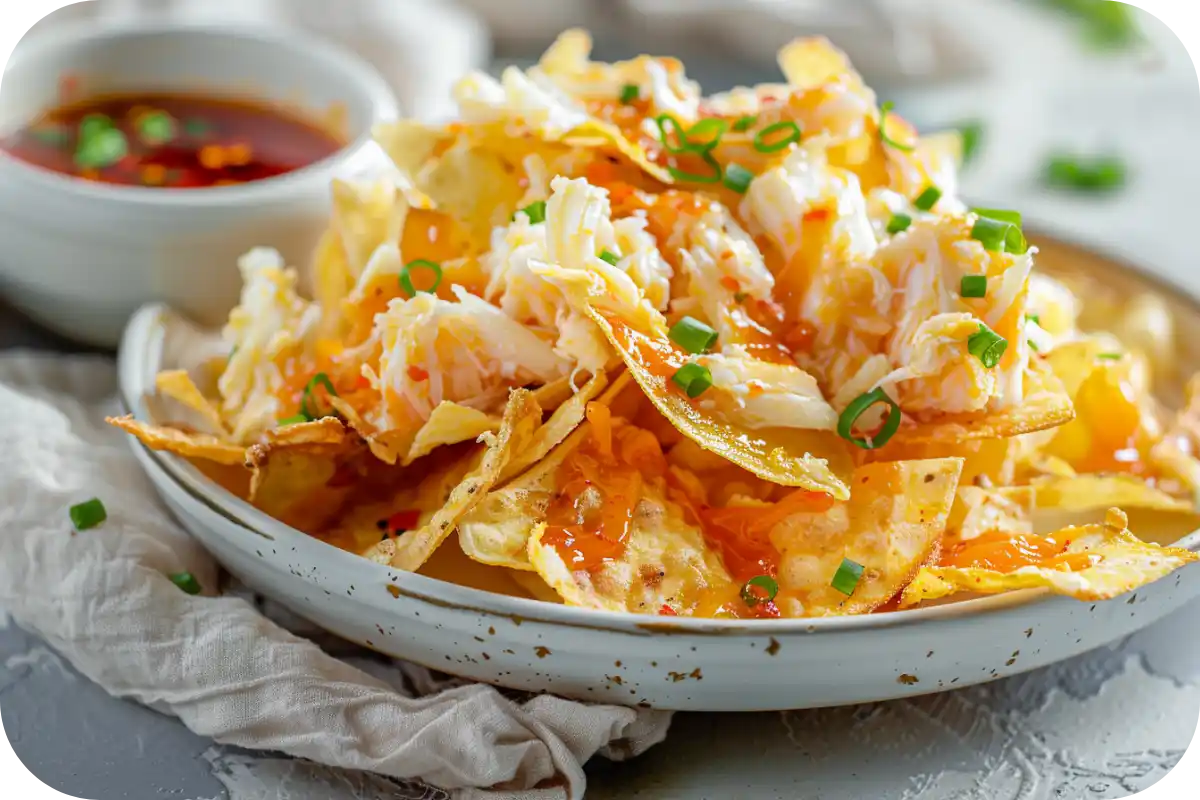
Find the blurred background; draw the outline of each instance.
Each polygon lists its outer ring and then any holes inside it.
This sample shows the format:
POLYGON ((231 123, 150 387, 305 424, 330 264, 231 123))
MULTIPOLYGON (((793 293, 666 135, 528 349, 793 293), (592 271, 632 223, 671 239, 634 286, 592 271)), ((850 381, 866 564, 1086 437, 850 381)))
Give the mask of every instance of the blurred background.
POLYGON ((529 65, 564 27, 584 26, 594 33, 596 60, 615 60, 646 52, 679 56, 707 92, 780 78, 774 59, 777 48, 797 35, 823 34, 847 51, 870 85, 924 131, 962 125, 975 149, 963 179, 966 196, 978 204, 1019 208, 1042 229, 1104 247, 1178 279, 1191 279, 1189 238, 1169 235, 1193 227, 1187 195, 1200 179, 1200 164, 1189 139, 1200 122, 1196 71, 1182 45, 1166 27, 1144 12, 1110 0, 337 0, 94 0, 68 7, 42 21, 25 38, 28 43, 75 19, 102 25, 155 16, 190 21, 300 28, 334 39, 372 62, 394 89, 407 114, 436 120, 453 114, 448 87, 465 71, 474 67, 497 73, 509 64, 529 65))

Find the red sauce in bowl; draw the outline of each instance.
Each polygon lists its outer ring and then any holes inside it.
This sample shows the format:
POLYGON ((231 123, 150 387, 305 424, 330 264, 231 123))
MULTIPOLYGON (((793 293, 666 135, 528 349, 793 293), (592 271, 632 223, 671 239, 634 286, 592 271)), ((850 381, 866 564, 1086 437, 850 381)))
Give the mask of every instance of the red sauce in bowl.
POLYGON ((272 105, 239 99, 182 94, 146 94, 102 96, 52 109, 22 129, 0 139, 0 148, 21 160, 64 175, 108 184, 175 189, 227 186, 267 179, 295 171, 328 157, 343 147, 343 141, 318 125, 272 105))

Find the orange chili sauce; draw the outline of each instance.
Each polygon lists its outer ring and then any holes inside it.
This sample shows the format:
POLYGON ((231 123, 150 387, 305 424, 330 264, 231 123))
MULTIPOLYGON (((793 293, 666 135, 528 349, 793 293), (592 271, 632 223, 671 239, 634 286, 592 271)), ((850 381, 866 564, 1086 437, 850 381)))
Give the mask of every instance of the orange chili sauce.
POLYGON ((635 511, 647 482, 660 480, 666 472, 666 462, 657 439, 648 431, 611 419, 609 408, 592 402, 586 409, 591 433, 561 464, 556 474, 556 491, 547 513, 547 529, 541 541, 556 548, 571 570, 589 570, 621 557, 631 530, 635 511))
POLYGON ((1087 553, 1067 553, 1071 540, 1031 534, 1015 534, 999 532, 989 532, 971 540, 959 543, 944 551, 939 563, 945 567, 986 569, 1004 573, 1009 573, 1026 566, 1032 566, 1069 571, 1081 571, 1097 563, 1101 557, 1087 553))
POLYGON ((68 176, 117 185, 180 189, 232 185, 267 179, 295 171, 330 156, 344 146, 344 142, 321 127, 278 107, 243 99, 172 93, 144 93, 96 97, 51 109, 25 127, 0 140, 0 149, 26 162, 68 176), (103 116, 125 137, 128 152, 113 163, 99 167, 78 161, 83 119, 95 115, 103 116), (167 114, 174 124, 170 138, 164 141, 146 135, 142 126, 147 114, 167 114))

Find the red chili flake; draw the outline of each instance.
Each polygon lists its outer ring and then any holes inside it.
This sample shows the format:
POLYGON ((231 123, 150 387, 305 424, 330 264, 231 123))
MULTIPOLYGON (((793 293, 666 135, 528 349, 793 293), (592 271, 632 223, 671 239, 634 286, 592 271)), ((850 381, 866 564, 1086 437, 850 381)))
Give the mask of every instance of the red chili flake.
POLYGON ((418 527, 421 513, 418 509, 409 509, 395 513, 387 519, 387 530, 398 533, 410 530, 418 527))
POLYGON ((803 218, 805 222, 819 222, 826 221, 830 215, 829 209, 818 209, 806 212, 803 218))
POLYGON ((659 610, 658 614, 664 616, 678 616, 677 612, 668 604, 664 604, 659 610))
POLYGON ((428 372, 422 368, 416 365, 410 365, 407 369, 407 374, 410 379, 417 382, 428 380, 430 376, 428 372))

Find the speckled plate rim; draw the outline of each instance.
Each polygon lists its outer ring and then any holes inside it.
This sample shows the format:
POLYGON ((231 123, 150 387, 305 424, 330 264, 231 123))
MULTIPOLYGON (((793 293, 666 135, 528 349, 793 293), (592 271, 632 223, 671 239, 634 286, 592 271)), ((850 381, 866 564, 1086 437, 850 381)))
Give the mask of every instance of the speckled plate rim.
MULTIPOLYGON (((840 634, 931 623, 968 616, 985 616, 1033 603, 1079 603, 1076 599, 1051 595, 1047 589, 1024 590, 925 607, 864 615, 768 620, 723 620, 681 617, 674 618, 580 608, 494 593, 384 566, 335 547, 272 518, 203 475, 195 466, 175 454, 151 450, 131 437, 131 442, 144 466, 156 465, 167 478, 202 504, 240 528, 340 570, 351 570, 386 581, 408 599, 464 611, 517 618, 546 624, 638 635, 689 635, 735 637, 742 636, 840 634)), ((124 332, 118 354, 119 399, 127 412, 144 421, 151 422, 143 399, 160 361, 166 332, 163 317, 177 313, 158 303, 145 305, 132 316, 124 332)), ((1200 315, 1200 302, 1195 293, 1172 281, 1059 235, 1035 235, 1029 239, 1053 242, 1130 273, 1157 290, 1183 299, 1200 315)), ((1200 552, 1200 529, 1173 544, 1177 547, 1200 552)), ((320 586, 310 575, 292 575, 296 579, 320 586)), ((1043 231, 1053 226, 1037 226, 1043 231)))

